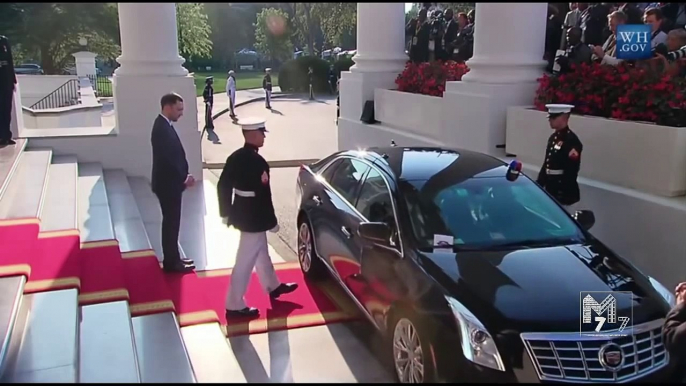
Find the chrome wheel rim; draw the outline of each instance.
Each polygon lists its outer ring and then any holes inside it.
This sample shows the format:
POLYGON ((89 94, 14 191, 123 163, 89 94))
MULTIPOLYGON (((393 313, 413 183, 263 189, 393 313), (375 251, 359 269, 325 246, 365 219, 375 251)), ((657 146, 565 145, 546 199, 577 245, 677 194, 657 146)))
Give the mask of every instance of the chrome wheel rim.
POLYGON ((396 372, 401 383, 423 383, 424 377, 424 364, 420 338, 416 329, 412 323, 407 319, 403 318, 396 325, 393 337, 393 349, 394 361, 396 372))
POLYGON ((298 255, 300 264, 303 272, 308 272, 311 267, 312 258, 311 237, 308 225, 305 221, 300 227, 298 237, 298 255))

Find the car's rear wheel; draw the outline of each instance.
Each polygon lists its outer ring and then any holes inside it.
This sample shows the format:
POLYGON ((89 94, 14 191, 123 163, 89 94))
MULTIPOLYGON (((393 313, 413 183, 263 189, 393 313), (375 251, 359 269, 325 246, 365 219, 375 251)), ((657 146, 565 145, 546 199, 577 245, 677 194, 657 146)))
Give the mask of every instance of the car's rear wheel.
POLYGON ((401 313, 395 320, 391 336, 393 361, 394 371, 398 381, 401 383, 435 383, 435 377, 434 362, 431 350, 431 337, 426 330, 411 313, 401 313))
POLYGON ((322 261, 316 256, 312 234, 307 218, 303 216, 298 228, 298 257, 301 269, 305 276, 309 279, 316 280, 322 280, 325 276, 325 268, 322 261))

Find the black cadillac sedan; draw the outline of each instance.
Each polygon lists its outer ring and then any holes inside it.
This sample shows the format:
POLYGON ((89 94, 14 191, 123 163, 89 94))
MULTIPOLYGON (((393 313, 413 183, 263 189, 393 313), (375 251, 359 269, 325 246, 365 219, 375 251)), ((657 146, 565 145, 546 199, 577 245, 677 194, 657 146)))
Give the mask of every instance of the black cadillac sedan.
POLYGON ((297 181, 298 231, 298 253, 302 270, 309 279, 318 280, 332 275, 384 336, 400 383, 459 382, 563 382, 586 383, 666 380, 674 368, 661 341, 662 321, 674 300, 671 292, 616 254, 588 232, 596 220, 590 211, 579 211, 571 215, 533 181, 495 157, 458 149, 392 147, 340 152, 301 168, 297 181), (588 302, 588 321, 582 309, 587 301, 583 294, 610 291, 617 296, 588 302), (607 331, 599 327, 607 320, 616 323, 622 314, 627 323, 607 331))

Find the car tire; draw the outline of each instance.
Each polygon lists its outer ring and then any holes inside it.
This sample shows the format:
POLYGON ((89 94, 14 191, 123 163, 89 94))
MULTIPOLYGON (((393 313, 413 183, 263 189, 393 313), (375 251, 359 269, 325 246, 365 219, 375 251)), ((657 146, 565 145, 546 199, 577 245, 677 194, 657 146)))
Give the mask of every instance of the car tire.
POLYGON ((421 322, 422 318, 417 317, 414 312, 406 310, 397 310, 389 326, 390 353, 393 372, 398 383, 436 383, 438 379, 435 368, 432 346, 435 341, 433 329, 428 326, 427 322, 421 322), (411 368, 403 367, 403 363, 411 368), (414 373, 414 377, 407 376, 414 373), (416 365, 421 363, 421 367, 416 365), (421 372, 421 376, 416 375, 421 372))
POLYGON ((326 276, 326 273, 324 264, 315 252, 313 238, 309 220, 306 216, 303 215, 298 225, 297 248, 297 254, 301 269, 306 278, 315 281, 323 280, 326 276))

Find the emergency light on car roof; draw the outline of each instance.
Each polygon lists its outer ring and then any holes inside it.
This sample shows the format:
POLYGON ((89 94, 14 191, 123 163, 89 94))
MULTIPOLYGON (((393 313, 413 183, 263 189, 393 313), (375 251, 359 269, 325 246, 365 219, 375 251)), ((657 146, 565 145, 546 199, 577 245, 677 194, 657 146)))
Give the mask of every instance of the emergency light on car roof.
POLYGON ((516 160, 513 160, 509 165, 506 177, 508 181, 515 181, 519 176, 521 172, 522 167, 522 163, 516 160))

